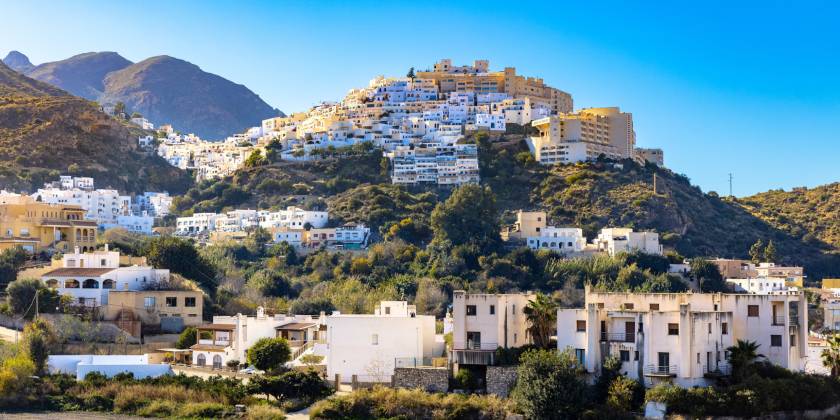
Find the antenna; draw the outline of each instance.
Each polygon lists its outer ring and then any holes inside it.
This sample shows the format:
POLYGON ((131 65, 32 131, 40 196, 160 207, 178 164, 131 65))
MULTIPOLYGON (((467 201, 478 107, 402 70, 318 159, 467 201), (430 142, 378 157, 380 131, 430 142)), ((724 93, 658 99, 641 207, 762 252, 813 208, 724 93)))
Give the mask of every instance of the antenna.
POLYGON ((729 196, 732 197, 733 195, 733 189, 732 185, 733 181, 733 173, 729 173, 728 175, 729 185, 729 196))

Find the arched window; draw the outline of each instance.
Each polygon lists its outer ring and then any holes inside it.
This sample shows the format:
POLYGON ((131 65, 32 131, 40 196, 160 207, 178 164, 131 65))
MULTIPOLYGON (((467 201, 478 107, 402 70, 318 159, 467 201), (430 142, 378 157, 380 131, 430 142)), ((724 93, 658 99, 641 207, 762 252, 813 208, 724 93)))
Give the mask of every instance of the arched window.
POLYGON ((59 283, 58 280, 54 279, 50 279, 46 281, 46 283, 47 287, 52 288, 57 288, 59 287, 59 283))
POLYGON ((213 368, 216 369, 221 369, 222 367, 222 357, 218 354, 213 356, 213 368))
POLYGON ((97 289, 99 288, 99 284, 97 280, 93 279, 85 279, 82 285, 82 288, 89 289, 97 289))
POLYGON ((115 287, 115 281, 111 279, 105 279, 102 284, 102 288, 105 289, 114 289, 115 287))
POLYGON ((73 279, 68 279, 70 280, 66 280, 64 286, 66 288, 79 288, 80 286, 79 282, 77 280, 73 279))
POLYGON ((205 366, 206 364, 206 357, 205 355, 200 353, 197 357, 197 365, 200 366, 205 366))

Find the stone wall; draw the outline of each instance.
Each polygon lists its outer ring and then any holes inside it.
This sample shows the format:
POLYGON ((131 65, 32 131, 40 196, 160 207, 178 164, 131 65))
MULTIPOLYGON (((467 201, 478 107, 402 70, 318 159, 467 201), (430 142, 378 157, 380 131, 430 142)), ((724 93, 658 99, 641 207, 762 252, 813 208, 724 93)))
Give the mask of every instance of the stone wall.
POLYGON ((449 370, 446 368, 394 368, 393 386, 396 388, 408 388, 412 389, 417 388, 430 392, 447 392, 449 387, 449 370))
POLYGON ((486 390, 488 394, 493 394, 502 397, 508 397, 514 386, 517 378, 517 367, 513 366, 487 366, 486 371, 486 390))

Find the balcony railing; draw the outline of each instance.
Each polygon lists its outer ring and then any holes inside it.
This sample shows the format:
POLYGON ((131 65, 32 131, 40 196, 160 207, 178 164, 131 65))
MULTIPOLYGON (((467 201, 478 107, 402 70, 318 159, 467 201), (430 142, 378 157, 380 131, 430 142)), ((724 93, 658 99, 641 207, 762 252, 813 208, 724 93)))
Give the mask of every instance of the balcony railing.
POLYGON ((772 321, 772 325, 775 326, 783 326, 785 323, 785 317, 783 316, 774 316, 772 321))
POLYGON ((224 340, 202 339, 198 339, 198 344, 204 345, 225 346, 231 345, 229 340, 224 340))
POLYGON ((727 363, 723 362, 715 365, 703 365, 703 375, 706 377, 714 377, 729 376, 731 373, 731 366, 727 363))
POLYGON ((675 365, 645 365, 644 372, 645 376, 665 376, 672 377, 677 375, 678 371, 678 367, 675 365))
POLYGON ((394 366, 397 368, 407 368, 430 367, 447 367, 447 358, 443 357, 431 358, 418 358, 406 357, 404 358, 395 358, 395 362, 394 366))
POLYGON ((460 348, 456 345, 456 350, 470 350, 491 351, 495 351, 499 347, 497 343, 469 341, 468 341, 460 348))
POLYGON ((625 332, 619 333, 611 333, 601 332, 601 341, 617 342, 634 343, 635 341, 635 333, 631 332, 629 333, 625 332))

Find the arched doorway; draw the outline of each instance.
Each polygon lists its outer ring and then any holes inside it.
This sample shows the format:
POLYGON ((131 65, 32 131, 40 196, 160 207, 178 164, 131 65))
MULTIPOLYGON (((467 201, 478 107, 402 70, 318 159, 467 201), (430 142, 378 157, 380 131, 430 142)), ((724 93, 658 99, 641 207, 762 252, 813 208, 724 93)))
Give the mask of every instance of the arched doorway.
POLYGON ((54 289, 59 287, 59 283, 58 280, 54 279, 50 279, 46 281, 46 284, 49 289, 50 288, 54 289))
POLYGON ((220 355, 214 355, 213 358, 213 368, 216 369, 221 369, 222 367, 222 359, 220 355))
POLYGON ((102 284, 102 288, 105 289, 114 289, 115 285, 115 281, 111 279, 105 279, 102 284))
POLYGON ((65 281, 64 287, 67 288, 78 288, 81 286, 80 285, 78 281, 74 279, 69 279, 65 281))
POLYGON ((202 367, 206 365, 206 356, 203 354, 199 354, 197 357, 197 365, 202 367))
POLYGON ((99 288, 99 284, 97 280, 93 279, 86 279, 82 284, 82 288, 87 289, 97 289, 99 288))

